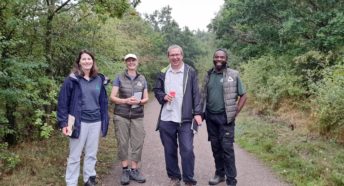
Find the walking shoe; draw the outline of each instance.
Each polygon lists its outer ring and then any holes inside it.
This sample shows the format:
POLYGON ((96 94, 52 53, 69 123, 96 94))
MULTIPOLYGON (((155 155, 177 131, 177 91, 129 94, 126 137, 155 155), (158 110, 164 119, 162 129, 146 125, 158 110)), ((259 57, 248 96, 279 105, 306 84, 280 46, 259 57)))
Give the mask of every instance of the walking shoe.
POLYGON ((130 182, 130 178, 129 180, 130 174, 130 169, 123 169, 122 171, 122 175, 120 181, 121 184, 124 185, 128 185, 130 182))
POLYGON ((197 185, 197 181, 193 179, 190 180, 186 182, 185 181, 185 186, 192 186, 197 185))
POLYGON ((197 184, 194 183, 185 183, 185 186, 193 186, 197 184))
POLYGON ((221 182, 225 181, 225 177, 224 176, 220 176, 216 175, 214 177, 209 180, 209 185, 216 185, 220 183, 221 182))
POLYGON ((130 180, 136 181, 136 182, 140 183, 144 183, 146 180, 143 176, 138 169, 131 169, 130 174, 130 180))
POLYGON ((227 186, 236 186, 237 185, 237 181, 236 178, 228 178, 228 176, 226 182, 227 186))
POLYGON ((85 186, 95 186, 96 184, 96 176, 90 176, 88 180, 84 185, 85 186))
POLYGON ((180 185, 180 180, 177 178, 171 178, 169 184, 169 186, 180 186, 181 184, 180 185))

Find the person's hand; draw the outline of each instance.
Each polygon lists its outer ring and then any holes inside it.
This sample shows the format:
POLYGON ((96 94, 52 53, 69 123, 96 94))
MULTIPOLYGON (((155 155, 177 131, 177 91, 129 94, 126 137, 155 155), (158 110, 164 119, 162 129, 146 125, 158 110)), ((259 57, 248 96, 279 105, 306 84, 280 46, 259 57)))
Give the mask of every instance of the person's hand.
POLYGON ((131 97, 126 99, 126 103, 130 105, 135 105, 139 104, 140 101, 138 100, 133 96, 131 97))
POLYGON ((202 125, 202 119, 201 115, 195 115, 194 118, 196 122, 199 126, 202 125))
POLYGON ((165 101, 169 102, 169 103, 173 101, 174 97, 173 97, 168 94, 166 94, 164 98, 165 101))
POLYGON ((68 132, 68 127, 63 127, 62 129, 62 133, 66 136, 68 136, 69 130, 68 132))

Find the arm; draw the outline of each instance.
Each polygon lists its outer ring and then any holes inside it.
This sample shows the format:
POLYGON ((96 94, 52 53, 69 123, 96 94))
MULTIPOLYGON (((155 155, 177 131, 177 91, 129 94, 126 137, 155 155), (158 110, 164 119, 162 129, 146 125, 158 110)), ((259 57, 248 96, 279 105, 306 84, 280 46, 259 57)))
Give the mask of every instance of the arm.
POLYGON ((197 75, 195 71, 193 71, 192 82, 192 87, 193 103, 194 115, 195 113, 194 118, 198 125, 201 125, 202 123, 202 118, 201 116, 202 112, 201 95, 199 89, 198 80, 197 75))
POLYGON ((155 85, 153 89, 155 96, 158 101, 161 105, 165 104, 167 101, 166 102, 165 98, 167 95, 164 90, 164 83, 162 79, 161 78, 162 74, 160 72, 157 78, 156 77, 155 85))
MULTIPOLYGON (((115 86, 113 86, 110 96, 111 101, 116 104, 122 104, 135 105, 139 104, 139 100, 138 100, 134 97, 133 96, 128 98, 123 99, 118 97, 118 93, 119 87, 115 86)), ((148 101, 148 98, 147 99, 148 101)))
POLYGON ((58 127, 62 129, 62 133, 67 136, 67 135, 69 132, 67 127, 68 123, 69 108, 72 91, 72 82, 68 81, 68 79, 66 78, 60 90, 58 99, 57 112, 58 127))
POLYGON ((115 79, 113 83, 113 87, 110 96, 111 101, 116 104, 122 104, 135 105, 139 104, 139 102, 134 96, 127 98, 122 98, 118 97, 118 92, 121 86, 121 84, 119 76, 119 74, 115 79))
POLYGON ((149 98, 148 93, 148 85, 146 80, 144 77, 144 88, 142 97, 139 101, 138 99, 138 104, 141 105, 143 105, 148 102, 149 98))
POLYGON ((238 115, 245 104, 247 99, 247 97, 245 93, 244 95, 240 96, 238 101, 237 104, 237 108, 236 117, 238 115))
POLYGON ((149 99, 148 92, 148 91, 149 90, 145 89, 144 88, 143 97, 139 103, 141 105, 143 105, 147 103, 149 99))
POLYGON ((112 89, 110 96, 111 101, 116 104, 128 104, 129 100, 129 98, 125 99, 122 99, 118 97, 118 93, 119 87, 115 86, 113 86, 112 89))
POLYGON ((205 116, 206 104, 206 100, 207 100, 206 96, 207 92, 206 93, 207 89, 207 84, 208 78, 208 74, 206 74, 202 83, 201 90, 201 101, 202 113, 203 119, 205 119, 204 116, 205 116))
POLYGON ((238 82, 237 86, 238 86, 239 101, 238 99, 237 104, 237 109, 236 116, 238 115, 245 104, 245 103, 247 99, 247 95, 244 87, 242 82, 240 78, 240 77, 239 75, 237 80, 238 82))
MULTIPOLYGON (((108 82, 104 82, 101 89, 101 93, 99 99, 101 100, 99 100, 101 111, 101 125, 102 137, 105 137, 107 134, 109 123, 109 118, 108 111, 109 109, 108 104, 109 102, 107 94, 106 89, 105 87, 108 82)), ((105 81, 109 81, 107 80, 105 79, 105 81)))
POLYGON ((57 111, 58 128, 63 128, 67 126, 68 120, 69 108, 71 92, 72 91, 70 87, 71 86, 67 79, 66 79, 63 84, 60 90, 58 98, 57 111))

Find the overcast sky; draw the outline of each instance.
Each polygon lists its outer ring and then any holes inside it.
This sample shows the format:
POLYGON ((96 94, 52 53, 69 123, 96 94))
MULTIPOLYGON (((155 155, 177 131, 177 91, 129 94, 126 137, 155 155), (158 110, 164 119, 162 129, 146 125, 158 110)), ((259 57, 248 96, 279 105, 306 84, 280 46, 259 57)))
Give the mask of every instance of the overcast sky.
POLYGON ((141 2, 136 8, 137 11, 141 13, 146 13, 151 14, 155 9, 160 11, 162 7, 169 5, 172 7, 172 15, 173 19, 177 21, 178 25, 182 28, 182 27, 187 26, 192 30, 196 30, 198 29, 202 30, 207 31, 206 27, 211 21, 215 16, 220 9, 224 2, 224 0, 141 0, 141 2))

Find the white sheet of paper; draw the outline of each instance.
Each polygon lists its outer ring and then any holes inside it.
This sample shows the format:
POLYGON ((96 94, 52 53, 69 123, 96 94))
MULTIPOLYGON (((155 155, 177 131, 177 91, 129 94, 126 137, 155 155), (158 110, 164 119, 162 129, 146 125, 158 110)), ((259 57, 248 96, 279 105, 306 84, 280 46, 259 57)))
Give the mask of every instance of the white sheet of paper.
POLYGON ((72 135, 72 133, 74 126, 75 121, 75 117, 69 114, 68 117, 68 124, 67 129, 68 127, 68 131, 67 135, 70 136, 72 135))
MULTIPOLYGON (((136 99, 140 101, 142 98, 142 92, 134 92, 134 95, 133 95, 136 99)), ((132 108, 136 108, 140 106, 138 105, 132 105, 132 108)))
POLYGON ((135 92, 133 96, 138 100, 141 100, 142 98, 142 92, 135 92))

